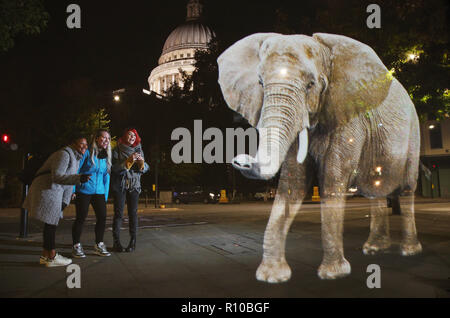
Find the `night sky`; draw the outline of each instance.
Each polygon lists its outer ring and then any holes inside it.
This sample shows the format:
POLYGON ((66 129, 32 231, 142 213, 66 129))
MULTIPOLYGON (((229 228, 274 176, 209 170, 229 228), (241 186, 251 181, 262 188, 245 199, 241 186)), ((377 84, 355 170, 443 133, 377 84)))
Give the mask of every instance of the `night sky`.
MULTIPOLYGON (((87 0, 45 0, 45 6, 50 16, 47 28, 40 34, 31 36, 19 35, 13 48, 5 53, 0 53, 0 93, 3 98, 0 102, 12 107, 20 107, 31 104, 35 107, 46 104, 50 98, 59 99, 53 93, 59 92, 64 85, 70 89, 73 82, 87 79, 96 93, 110 94, 112 90, 127 87, 148 88, 147 79, 152 69, 156 67, 163 45, 170 32, 185 21, 187 0, 164 1, 158 0, 121 1, 87 0), (67 29, 66 20, 69 14, 65 10, 70 3, 78 3, 81 8, 81 29, 67 29)), ((276 21, 276 9, 288 4, 290 18, 294 20, 314 22, 314 9, 320 6, 330 11, 330 20, 334 19, 334 12, 339 12, 340 16, 346 18, 348 6, 342 5, 351 3, 352 8, 358 6, 342 23, 354 23, 354 12, 361 13, 353 27, 365 29, 366 8, 369 0, 353 1, 309 0, 279 0, 275 1, 263 0, 203 0, 204 6, 203 11, 204 23, 213 29, 222 43, 226 47, 247 35, 257 32, 273 32, 276 21)), ((325 25, 302 33, 310 35, 314 32, 340 33, 325 25)), ((383 24, 389 14, 389 1, 380 1, 383 24)), ((369 32, 374 39, 385 30, 385 23, 380 31, 374 30, 369 32)), ((395 22, 397 18, 393 16, 389 23, 395 22)))
MULTIPOLYGON (((47 28, 40 35, 30 36, 20 35, 16 40, 15 47, 0 55, 1 80, 3 93, 9 95, 20 87, 37 97, 43 94, 48 94, 66 81, 83 78, 91 79, 96 89, 109 91, 130 85, 147 87, 147 78, 151 70, 156 66, 164 43, 170 32, 185 21, 187 0, 167 1, 148 0, 144 1, 76 1, 81 6, 81 29, 68 29, 66 25, 67 16, 66 7, 75 1, 63 1, 45 1, 50 18, 47 28)), ((205 2, 204 11, 205 23, 213 28, 219 36, 231 43, 251 33, 269 31, 273 29, 275 3, 268 1, 224 1, 210 0, 205 2)))

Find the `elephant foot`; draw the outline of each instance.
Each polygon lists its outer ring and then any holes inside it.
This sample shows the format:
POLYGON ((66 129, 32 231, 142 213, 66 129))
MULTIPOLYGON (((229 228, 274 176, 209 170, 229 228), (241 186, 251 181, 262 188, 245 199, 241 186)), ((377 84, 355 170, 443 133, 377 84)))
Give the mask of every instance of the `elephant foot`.
POLYGON ((366 255, 374 255, 387 249, 391 246, 391 242, 389 238, 381 240, 368 240, 363 246, 363 253, 366 255))
POLYGON ((341 261, 329 264, 321 264, 318 270, 318 274, 319 278, 324 279, 334 279, 346 276, 350 274, 351 272, 351 267, 349 262, 344 258, 341 261))
POLYGON ((264 258, 262 262, 259 266, 256 272, 256 276, 257 280, 270 283, 277 283, 284 282, 289 280, 291 276, 291 270, 285 259, 279 260, 264 260, 264 258))
POLYGON ((400 246, 400 250, 402 255, 405 256, 410 256, 418 254, 422 252, 422 247, 419 241, 418 243, 412 244, 402 243, 400 246))

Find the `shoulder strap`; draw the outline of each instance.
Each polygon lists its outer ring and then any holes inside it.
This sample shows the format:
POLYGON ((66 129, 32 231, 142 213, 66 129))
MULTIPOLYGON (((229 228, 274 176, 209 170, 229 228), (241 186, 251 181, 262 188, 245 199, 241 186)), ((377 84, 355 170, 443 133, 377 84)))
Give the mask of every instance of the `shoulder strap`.
MULTIPOLYGON (((38 173, 34 176, 32 180, 36 179, 38 177, 46 174, 50 174, 51 172, 51 170, 47 170, 43 171, 39 173, 38 173)), ((70 154, 65 148, 61 150, 65 151, 68 155, 69 153, 69 156, 70 158, 70 154)))

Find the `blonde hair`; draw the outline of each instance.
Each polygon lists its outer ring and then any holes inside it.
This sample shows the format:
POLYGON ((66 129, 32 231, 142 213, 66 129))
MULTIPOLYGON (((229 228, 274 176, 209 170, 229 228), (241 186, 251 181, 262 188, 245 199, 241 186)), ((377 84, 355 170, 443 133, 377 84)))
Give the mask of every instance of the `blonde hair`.
MULTIPOLYGON (((93 136, 91 142, 91 146, 90 157, 91 161, 95 166, 95 162, 94 158, 97 157, 100 152, 97 144, 96 139, 101 136, 101 133, 106 132, 109 136, 111 140, 111 135, 108 130, 104 129, 100 129, 96 131, 96 132, 93 136)), ((107 167, 108 173, 111 173, 112 160, 112 156, 111 143, 110 141, 106 150, 107 154, 107 167)))

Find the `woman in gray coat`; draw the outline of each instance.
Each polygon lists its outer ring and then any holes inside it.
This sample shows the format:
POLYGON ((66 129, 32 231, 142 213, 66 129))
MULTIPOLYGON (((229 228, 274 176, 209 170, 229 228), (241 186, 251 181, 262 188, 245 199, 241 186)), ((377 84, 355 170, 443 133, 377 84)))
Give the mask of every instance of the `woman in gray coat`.
POLYGON ((117 146, 114 150, 112 156, 111 183, 111 188, 114 198, 113 238, 113 250, 117 252, 133 252, 136 247, 136 239, 138 223, 137 211, 138 209, 139 196, 141 192, 141 175, 149 170, 149 166, 145 161, 141 143, 141 139, 135 128, 129 128, 124 131, 124 135, 118 140, 117 146), (127 203, 127 208, 128 212, 130 240, 128 247, 124 249, 120 241, 120 232, 122 221, 125 202, 127 203))
POLYGON ((56 228, 63 215, 64 208, 70 203, 74 187, 74 185, 89 181, 89 175, 82 175, 78 174, 79 162, 82 158, 87 148, 87 140, 83 137, 75 137, 71 144, 56 152, 51 155, 37 172, 32 183, 28 194, 24 202, 23 207, 29 210, 34 217, 45 223, 43 234, 44 240, 42 256, 40 258, 40 264, 44 264, 48 267, 61 266, 69 265, 72 261, 56 253, 55 248, 55 238, 56 228))

